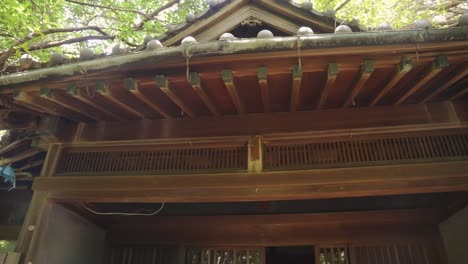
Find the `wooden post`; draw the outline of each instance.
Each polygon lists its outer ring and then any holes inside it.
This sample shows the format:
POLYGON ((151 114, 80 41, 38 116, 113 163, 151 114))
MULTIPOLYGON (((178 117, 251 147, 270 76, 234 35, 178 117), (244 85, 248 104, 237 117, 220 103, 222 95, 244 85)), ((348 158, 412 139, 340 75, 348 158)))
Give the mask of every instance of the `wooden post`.
POLYGON ((45 192, 36 191, 33 196, 27 215, 22 227, 15 250, 17 252, 22 254, 22 263, 28 264, 30 263, 34 263, 34 258, 37 252, 38 244, 46 226, 47 218, 50 212, 52 204, 51 202, 47 200, 47 193, 45 192))
MULTIPOLYGON (((48 216, 49 216, 52 206, 52 202, 47 199, 47 192, 39 191, 35 191, 30 205, 27 214, 26 218, 21 229, 15 251, 22 254, 22 263, 34 263, 34 259, 36 255, 40 239, 45 230, 48 216)), ((62 148, 62 144, 58 143, 50 144, 49 148, 40 177, 49 177, 54 174, 62 148)))
POLYGON ((252 172, 256 173, 258 172, 262 172, 263 168, 263 152, 263 141, 261 136, 257 136, 250 138, 248 144, 248 172, 252 172))

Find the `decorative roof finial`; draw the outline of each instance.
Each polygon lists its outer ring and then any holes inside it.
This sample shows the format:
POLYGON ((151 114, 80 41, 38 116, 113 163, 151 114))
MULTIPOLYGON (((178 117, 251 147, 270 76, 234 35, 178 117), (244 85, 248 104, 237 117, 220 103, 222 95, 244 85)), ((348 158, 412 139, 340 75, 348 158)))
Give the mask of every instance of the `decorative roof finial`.
POLYGON ((257 34, 257 38, 262 39, 269 38, 273 38, 274 36, 274 34, 269 30, 262 30, 257 34))
POLYGON ((352 30, 349 26, 345 25, 341 25, 337 27, 336 26, 335 33, 351 33, 352 31, 352 30))

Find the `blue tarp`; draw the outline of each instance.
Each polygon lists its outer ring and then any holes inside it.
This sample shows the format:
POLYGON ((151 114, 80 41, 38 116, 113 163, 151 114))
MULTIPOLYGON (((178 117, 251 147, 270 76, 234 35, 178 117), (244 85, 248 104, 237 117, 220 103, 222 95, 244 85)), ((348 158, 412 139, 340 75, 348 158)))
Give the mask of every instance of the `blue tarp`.
POLYGON ((0 175, 4 178, 4 182, 12 186, 10 190, 16 187, 16 178, 14 170, 10 165, 6 165, 8 166, 0 166, 0 175))

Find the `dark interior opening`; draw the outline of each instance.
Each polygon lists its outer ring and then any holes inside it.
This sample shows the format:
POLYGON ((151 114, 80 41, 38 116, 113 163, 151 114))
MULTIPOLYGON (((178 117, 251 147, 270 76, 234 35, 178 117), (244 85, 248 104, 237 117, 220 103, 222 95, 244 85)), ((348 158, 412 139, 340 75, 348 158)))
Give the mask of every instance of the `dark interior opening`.
POLYGON ((284 263, 293 264, 311 264, 315 263, 315 259, 314 248, 313 246, 290 246, 286 247, 270 247, 266 248, 265 255, 265 264, 280 264, 284 263))

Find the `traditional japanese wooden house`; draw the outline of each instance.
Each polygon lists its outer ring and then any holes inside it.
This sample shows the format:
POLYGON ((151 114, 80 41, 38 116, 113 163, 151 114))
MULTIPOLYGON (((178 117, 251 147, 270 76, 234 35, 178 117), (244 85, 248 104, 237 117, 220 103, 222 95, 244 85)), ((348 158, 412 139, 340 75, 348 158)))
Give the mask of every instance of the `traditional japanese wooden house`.
POLYGON ((16 252, 22 253, 22 262, 35 264, 90 263, 270 264, 277 263, 305 264, 420 263, 466 263, 467 223, 468 180, 468 26, 462 24, 452 28, 436 29, 420 24, 413 30, 395 31, 383 25, 374 31, 362 32, 357 25, 335 29, 343 22, 310 9, 309 5, 297 6, 285 1, 261 0, 233 0, 215 4, 204 14, 189 17, 187 24, 170 26, 169 33, 158 40, 149 41, 145 50, 128 53, 94 58, 84 57, 78 61, 0 76, 0 93, 10 114, 2 119, 3 126, 20 127, 35 125, 40 136, 33 145, 48 150, 42 168, 32 183, 33 198, 17 242, 16 252), (13 117, 28 112, 29 120, 13 117))

